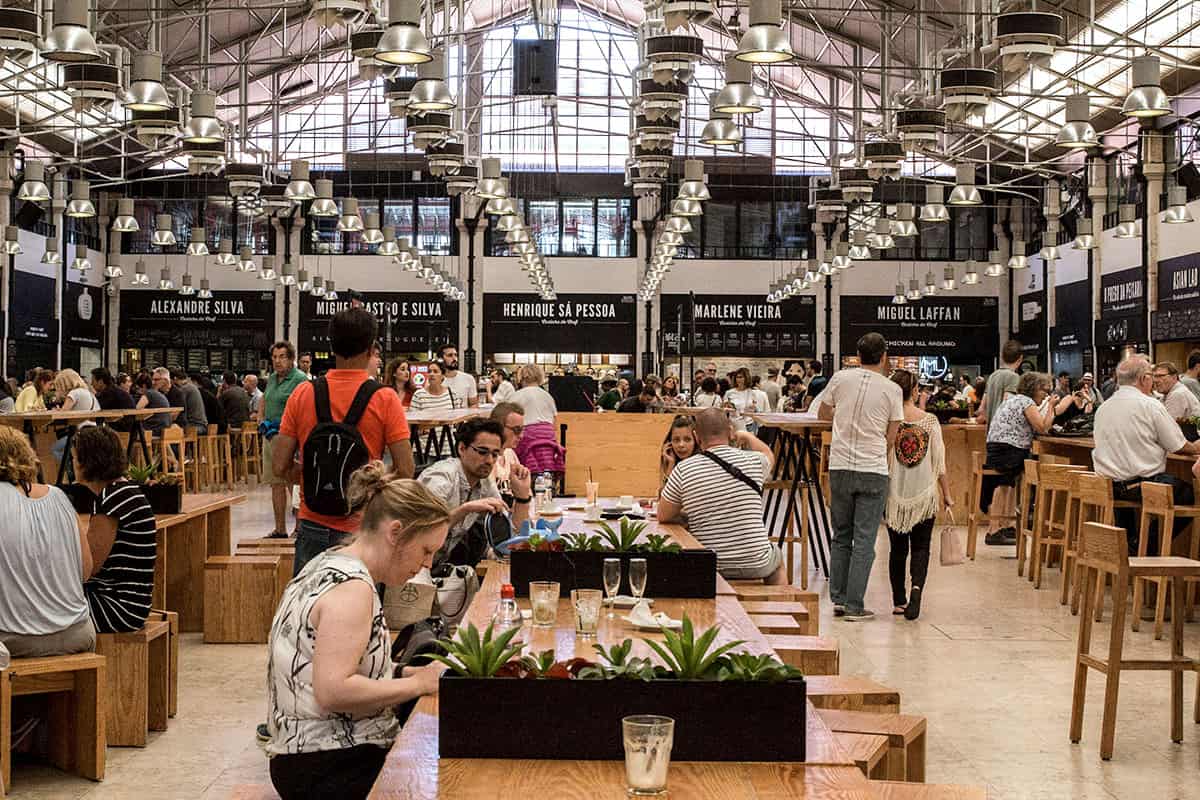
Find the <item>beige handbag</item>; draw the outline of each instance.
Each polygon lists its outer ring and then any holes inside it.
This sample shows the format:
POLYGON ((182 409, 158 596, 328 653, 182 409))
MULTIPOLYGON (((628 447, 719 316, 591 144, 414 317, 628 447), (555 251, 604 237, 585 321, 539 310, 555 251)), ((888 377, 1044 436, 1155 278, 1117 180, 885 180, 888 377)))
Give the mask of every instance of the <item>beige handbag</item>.
POLYGON ((950 522, 942 527, 940 545, 940 565, 945 566, 961 565, 967 560, 963 538, 954 526, 953 513, 948 511, 950 522))
POLYGON ((385 591, 383 606, 384 617, 390 631, 400 631, 411 625, 429 618, 433 613, 433 608, 437 593, 437 588, 430 579, 428 571, 424 569, 403 586, 387 587, 385 591))

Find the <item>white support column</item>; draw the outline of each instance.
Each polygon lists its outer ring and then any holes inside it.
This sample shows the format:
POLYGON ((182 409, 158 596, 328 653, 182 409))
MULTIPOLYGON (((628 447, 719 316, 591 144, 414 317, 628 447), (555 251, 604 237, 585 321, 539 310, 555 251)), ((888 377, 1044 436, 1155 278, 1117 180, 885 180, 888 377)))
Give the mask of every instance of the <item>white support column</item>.
POLYGON ((1156 346, 1152 337, 1150 321, 1158 309, 1158 260, 1160 232, 1159 205, 1160 196, 1163 191, 1164 179, 1167 167, 1163 159, 1164 137, 1156 131, 1145 131, 1143 135, 1142 162, 1146 185, 1145 199, 1146 211, 1142 234, 1145 238, 1145 265, 1147 273, 1147 315, 1146 330, 1152 359, 1156 357, 1156 346))

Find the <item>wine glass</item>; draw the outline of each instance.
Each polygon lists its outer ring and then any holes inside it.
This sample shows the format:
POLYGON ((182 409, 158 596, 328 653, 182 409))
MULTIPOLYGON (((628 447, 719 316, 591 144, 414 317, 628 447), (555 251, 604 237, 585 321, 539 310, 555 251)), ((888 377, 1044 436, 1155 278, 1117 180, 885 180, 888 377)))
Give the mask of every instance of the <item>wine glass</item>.
POLYGON ((636 601, 640 601, 644 594, 647 577, 647 561, 643 558, 635 558, 629 560, 629 581, 631 592, 636 601))
POLYGON ((615 618, 615 598, 620 588, 621 574, 621 561, 616 558, 606 558, 603 562, 603 580, 605 593, 609 607, 608 618, 611 619, 615 618))

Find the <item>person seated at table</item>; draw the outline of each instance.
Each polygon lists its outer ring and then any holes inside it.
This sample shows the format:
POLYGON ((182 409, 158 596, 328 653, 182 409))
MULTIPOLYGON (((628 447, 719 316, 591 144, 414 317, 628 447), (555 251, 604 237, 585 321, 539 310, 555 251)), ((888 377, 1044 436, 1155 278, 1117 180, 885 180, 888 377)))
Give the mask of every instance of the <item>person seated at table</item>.
POLYGON ((534 363, 520 366, 516 377, 520 388, 508 399, 523 409, 523 433, 515 448, 519 461, 533 473, 548 472, 561 476, 565 471, 565 449, 558 443, 556 426, 557 408, 554 398, 542 387, 546 380, 543 369, 534 363))
MULTIPOLYGON (((135 408, 134 400, 127 390, 123 389, 107 368, 99 367, 91 370, 91 387, 102 410, 130 410, 135 408)), ((109 419, 108 424, 115 430, 129 432, 133 427, 133 420, 128 418, 109 419)))
MULTIPOLYGON (((1097 409, 1094 425, 1093 461, 1095 473, 1113 480, 1113 496, 1115 500, 1140 501, 1143 481, 1171 485, 1175 504, 1191 505, 1195 499, 1192 485, 1167 472, 1167 456, 1171 454, 1200 455, 1200 442, 1188 442, 1181 429, 1163 404, 1153 397, 1154 369, 1146 355, 1136 354, 1128 357, 1118 365, 1114 376, 1118 390, 1097 409)), ((1116 524, 1126 529, 1130 555, 1138 554, 1139 523, 1135 509, 1117 508, 1115 514, 1116 524)), ((1181 517, 1177 522, 1176 535, 1192 521, 1181 517)), ((1147 552, 1155 555, 1161 552, 1151 544, 1147 552)))
POLYGON ((209 422, 205 413, 204 402, 198 387, 182 369, 172 369, 170 373, 171 382, 180 393, 182 399, 184 410, 178 421, 185 431, 189 429, 194 430, 197 436, 207 435, 209 422))
MULTIPOLYGON (((501 445, 504 433, 500 423, 490 418, 475 417, 460 423, 456 428, 457 456, 440 460, 424 469, 418 477, 420 483, 449 507, 449 532, 435 562, 474 565, 486 550, 481 540, 467 535, 482 513, 508 513, 497 485, 491 476, 495 462, 501 458, 501 445)), ((511 520, 513 530, 517 532, 529 516, 531 497, 530 469, 516 463, 510 469, 508 484, 514 499, 511 520)))
MULTIPOLYGON (((135 405, 137 409, 165 409, 169 407, 169 399, 154 386, 155 382, 150 372, 144 370, 139 372, 135 380, 135 405)), ((172 422, 170 413, 165 411, 142 418, 142 427, 150 432, 155 436, 160 436, 164 429, 171 426, 172 422)))
POLYGON ((393 707, 436 691, 444 666, 404 667, 400 677, 393 677, 390 639, 376 585, 402 586, 423 567, 428 568, 446 537, 451 509, 419 483, 386 471, 382 461, 374 461, 352 474, 347 496, 355 513, 362 513, 354 538, 345 546, 325 551, 311 560, 287 586, 272 624, 269 638, 267 750, 272 784, 283 800, 307 798, 365 798, 374 784, 399 728, 393 707))
POLYGON ((769 447, 755 436, 745 431, 734 432, 729 419, 722 409, 708 409, 695 416, 695 430, 702 452, 677 464, 664 484, 658 507, 658 518, 663 523, 686 519, 689 532, 705 547, 716 552, 718 571, 727 579, 761 579, 772 585, 787 583, 781 550, 770 539, 763 520, 763 484, 774 461, 769 447))
POLYGON ((515 450, 523 437, 524 429, 524 409, 514 402, 502 402, 495 405, 489 417, 502 426, 502 456, 496 459, 491 475, 502 495, 512 497, 508 480, 514 465, 521 464, 515 450))
POLYGON ((1074 390, 1061 397, 1054 406, 1054 415, 1053 424, 1061 426, 1075 417, 1094 412, 1094 406, 1087 396, 1082 382, 1076 382, 1074 390))
POLYGON ((675 405, 679 405, 681 401, 679 393, 679 382, 677 376, 670 374, 663 379, 662 386, 662 394, 661 398, 663 403, 668 406, 675 405))
POLYGON ((51 390, 55 375, 53 370, 37 370, 32 379, 21 390, 15 399, 14 408, 15 412, 21 413, 46 410, 45 397, 51 390))
POLYGON ((25 435, 10 426, 0 426, 0 520, 0 604, 0 641, 14 658, 51 656, 95 650, 95 631, 82 583, 92 573, 92 559, 85 533, 80 528, 75 510, 63 490, 37 482, 38 460, 25 435))
POLYGON ((494 368, 490 373, 486 388, 488 403, 502 403, 510 400, 516 389, 509 380, 506 372, 500 368, 494 368))
POLYGON ((128 373, 119 371, 115 377, 114 385, 125 392, 132 397, 133 377, 128 373))
MULTIPOLYGON (((60 411, 92 412, 100 410, 99 402, 91 390, 75 370, 68 368, 60 371, 56 376, 53 383, 55 396, 61 400, 60 411)), ((67 442, 68 425, 64 425, 54 428, 59 438, 50 449, 57 462, 62 462, 67 442)), ((79 422, 80 427, 95 425, 94 421, 79 422)))
POLYGON ((983 468, 999 471, 999 476, 984 476, 980 500, 980 510, 989 515, 989 529, 984 542, 989 545, 1010 545, 1016 542, 1015 517, 1015 503, 1004 501, 994 501, 993 492, 999 487, 1010 487, 1009 498, 1014 498, 1016 484, 1023 472, 1025 460, 1030 457, 1034 435, 1047 433, 1053 423, 1054 409, 1060 398, 1049 394, 1052 383, 1048 373, 1028 372, 1019 377, 1016 393, 1003 400, 991 416, 986 441, 986 461, 983 468), (1038 409, 1048 399, 1044 412, 1038 409))
POLYGON ((802 374, 789 374, 786 380, 785 393, 781 401, 781 408, 784 413, 798 413, 803 411, 806 404, 807 393, 802 374))
POLYGON ((645 381, 636 382, 636 387, 631 390, 631 395, 621 402, 617 409, 618 413, 651 413, 660 403, 654 385, 645 381))
POLYGON ((249 396, 237 378, 236 373, 227 370, 222 377, 222 384, 218 387, 217 398, 221 406, 227 430, 238 431, 251 417, 249 396))
POLYGON ((720 408, 723 404, 722 398, 719 393, 717 379, 710 377, 705 377, 700 382, 700 387, 692 402, 693 407, 702 408, 720 408))
POLYGON ((698 449, 695 431, 691 417, 687 415, 678 415, 674 419, 664 439, 660 460, 660 489, 664 485, 677 464, 697 453, 698 449))
POLYGON ((87 536, 93 567, 83 587, 97 632, 102 633, 132 632, 141 629, 150 611, 157 551, 154 514, 140 487, 126 479, 127 458, 116 432, 106 427, 93 427, 77 433, 73 450, 76 479, 96 496, 95 509, 89 524, 87 536))
POLYGON ((412 379, 411 365, 407 359, 397 358, 388 362, 385 371, 384 385, 394 390, 400 398, 403 406, 407 408, 411 408, 413 397, 416 391, 416 387, 412 379))
POLYGON ((606 411, 615 411, 622 399, 617 382, 614 378, 606 377, 601 381, 600 385, 601 393, 597 401, 597 407, 606 411))
POLYGON ((7 380, 0 380, 0 414, 12 413, 15 409, 15 398, 11 386, 7 380))
POLYGON ((453 390, 445 381, 446 366, 443 362, 434 360, 429 365, 425 386, 418 388, 413 395, 411 405, 412 411, 449 411, 454 409, 467 407, 467 398, 457 396, 453 390))
POLYGON ((190 377, 199 392, 202 399, 205 415, 209 428, 209 432, 220 435, 227 433, 227 425, 223 409, 217 397, 217 387, 209 375, 203 374, 194 374, 190 377))
POLYGON ((1162 397, 1163 404, 1172 419, 1178 420, 1200 416, 1200 401, 1181 380, 1178 368, 1171 362, 1160 362, 1154 366, 1154 388, 1162 397))

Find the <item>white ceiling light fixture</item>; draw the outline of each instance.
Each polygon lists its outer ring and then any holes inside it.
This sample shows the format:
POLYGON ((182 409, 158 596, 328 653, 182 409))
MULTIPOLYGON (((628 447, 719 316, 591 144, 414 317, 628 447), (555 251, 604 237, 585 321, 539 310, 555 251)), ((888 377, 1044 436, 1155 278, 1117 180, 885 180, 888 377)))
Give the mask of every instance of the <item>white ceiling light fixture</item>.
POLYGON ((698 201, 689 199, 677 198, 671 204, 670 212, 673 216, 680 217, 700 217, 703 213, 703 204, 698 201))
POLYGON ((907 304, 907 298, 905 294, 904 283, 897 283, 895 287, 895 292, 892 298, 892 303, 895 305, 903 305, 907 304))
POLYGON ((62 263, 57 237, 51 236, 45 237, 45 247, 41 262, 45 264, 57 265, 62 263))
POLYGON ((853 267, 853 261, 850 255, 850 246, 848 242, 840 241, 835 244, 835 254, 831 261, 831 265, 835 270, 843 271, 853 267))
POLYGON ((39 160, 31 159, 25 161, 24 172, 24 178, 17 194, 17 199, 29 202, 39 203, 48 202, 51 198, 50 188, 45 181, 45 163, 39 160))
POLYGON ((700 143, 716 147, 728 147, 735 146, 742 142, 742 133, 730 114, 718 110, 714 108, 718 94, 714 92, 709 95, 710 112, 709 121, 705 124, 700 137, 700 143))
POLYGON ((791 47, 788 36, 782 28, 782 0, 751 0, 749 12, 750 26, 740 39, 735 56, 738 60, 751 63, 772 64, 792 60, 796 57, 791 47))
POLYGON ((881 216, 876 220, 874 236, 871 240, 871 245, 874 249, 883 250, 894 248, 895 244, 891 231, 891 220, 881 216))
POLYGON ((376 47, 374 58, 385 65, 414 65, 429 62, 433 57, 433 52, 428 41, 419 26, 421 15, 419 0, 387 0, 388 26, 384 31, 376 47))
POLYGON ((382 227, 381 234, 382 238, 376 250, 376 255, 387 256, 397 256, 400 251, 395 240, 395 227, 391 225, 386 225, 382 227))
POLYGON ((862 230, 854 230, 851 234, 851 240, 852 244, 848 252, 849 257, 853 260, 868 260, 872 257, 867 242, 867 232, 862 230))
POLYGON ((0 58, 8 59, 24 67, 30 67, 41 40, 42 21, 35 11, 8 7, 3 10, 3 18, 0 22, 0 58))
POLYGON ((477 184, 476 194, 480 199, 488 200, 504 198, 508 196, 507 180, 501 178, 501 163, 499 158, 484 158, 481 163, 482 169, 482 176, 477 184))
POLYGON ((337 224, 337 230, 344 233, 353 232, 362 232, 364 228, 363 220, 359 214, 359 207, 358 200, 354 198, 344 198, 342 204, 342 211, 337 224))
POLYGON ((123 270, 120 264, 120 253, 113 252, 106 255, 106 265, 103 271, 104 277, 108 279, 115 279, 123 277, 123 270))
POLYGON ((339 215, 339 209, 333 198, 333 181, 329 179, 318 179, 315 183, 316 198, 309 207, 309 215, 316 217, 335 217, 339 215))
POLYGON ((1055 144, 1066 149, 1085 149, 1099 146, 1099 137, 1095 128, 1091 122, 1090 101, 1088 94, 1079 93, 1068 96, 1065 101, 1064 111, 1065 121, 1055 138, 1055 144))
POLYGON ((227 266, 236 267, 238 262, 237 256, 233 252, 231 239, 222 239, 218 246, 218 252, 215 258, 215 262, 221 266, 227 266))
POLYGON ((959 164, 956 170, 956 184, 953 188, 947 201, 949 205, 980 205, 983 201, 982 195, 975 184, 976 178, 974 164, 959 164))
POLYGON ((206 232, 204 227, 192 227, 186 252, 187 256, 207 256, 210 252, 206 240, 206 232))
POLYGON ((161 53, 153 51, 134 53, 131 69, 131 82, 125 96, 124 106, 131 111, 167 111, 174 108, 174 103, 162 82, 162 73, 163 59, 161 53))
POLYGON ((140 225, 135 215, 135 202, 133 198, 118 198, 117 207, 117 213, 111 225, 111 231, 121 233, 132 233, 140 230, 140 225))
POLYGON ((325 296, 325 288, 322 276, 318 273, 312 277, 311 283, 310 294, 315 297, 322 298, 325 296))
POLYGON ((135 272, 131 279, 131 285, 140 286, 144 286, 149 285, 149 278, 146 271, 146 266, 144 260, 140 259, 135 264, 135 272))
POLYGON ((1185 186, 1174 186, 1168 189, 1168 207, 1161 216, 1161 221, 1166 224, 1180 224, 1192 222, 1194 219, 1187 206, 1187 191, 1185 186))
POLYGON ((363 222, 362 241, 367 244, 381 244, 385 241, 385 237, 380 227, 380 217, 379 212, 366 212, 363 222))
POLYGON ((102 57, 94 37, 88 27, 88 0, 55 0, 53 7, 53 27, 42 47, 42 57, 48 61, 67 63, 75 63, 95 61, 102 57))
POLYGON ((1012 254, 1007 264, 1008 269, 1013 270, 1023 270, 1030 266, 1028 259, 1025 253, 1026 249, 1026 242, 1019 240, 1014 240, 1012 248, 1012 254))
POLYGON ((297 280, 295 267, 290 260, 284 260, 279 276, 279 284, 286 287, 295 285, 297 280))
POLYGON ((934 223, 944 223, 949 222, 949 213, 944 202, 944 187, 940 184, 927 184, 926 191, 926 202, 921 206, 920 221, 934 223))
POLYGON ((76 255, 71 265, 76 270, 82 272, 90 271, 93 265, 88 257, 88 249, 86 245, 81 244, 76 246, 76 255))
POLYGON ((82 218, 88 218, 96 216, 96 209, 90 198, 90 182, 82 179, 76 179, 72 184, 71 198, 64 213, 67 217, 82 218))
POLYGON ((1135 205, 1130 203, 1119 204, 1118 210, 1119 214, 1119 223, 1114 233, 1114 238, 1129 239, 1137 239, 1142 235, 1140 222, 1137 218, 1137 210, 1135 205))
POLYGON ((999 250, 991 250, 989 253, 987 266, 984 273, 988 277, 999 277, 1005 274, 1005 265, 1003 261, 999 250))
POLYGON ((926 275, 923 293, 924 296, 932 296, 936 294, 938 289, 933 271, 929 270, 926 275))
POLYGON ((185 272, 182 277, 180 286, 177 292, 182 296, 191 296, 195 294, 195 288, 192 283, 192 277, 189 273, 185 272))
POLYGON ((182 130, 181 139, 187 143, 208 144, 225 142, 225 133, 223 127, 216 115, 216 93, 207 89, 197 89, 192 92, 189 120, 182 130))
POLYGON ((678 187, 677 198, 683 200, 706 201, 712 198, 706 184, 703 161, 696 159, 689 159, 684 161, 684 177, 678 187))
POLYGON ((1073 248, 1079 250, 1088 250, 1097 248, 1097 241, 1093 231, 1093 222, 1091 218, 1087 217, 1083 217, 1078 220, 1077 227, 1076 237, 1073 243, 1073 248))
POLYGON ((416 67, 418 78, 411 91, 408 104, 409 110, 422 111, 444 111, 453 109, 456 105, 446 83, 446 67, 444 53, 440 48, 433 52, 432 58, 416 67))
POLYGON ((901 203, 896 206, 896 217, 891 223, 891 233, 893 237, 904 238, 912 237, 917 235, 917 229, 914 219, 914 215, 915 211, 913 205, 908 203, 901 203))
POLYGON ((160 272, 160 279, 157 287, 161 290, 173 290, 175 287, 173 280, 171 278, 170 270, 168 267, 164 267, 160 272))
POLYGON ((1058 247, 1056 243, 1059 230, 1059 224, 1056 216, 1048 220, 1046 224, 1046 229, 1043 235, 1042 239, 1044 243, 1039 252, 1039 256, 1045 261, 1049 262, 1061 259, 1061 255, 1058 247))
POLYGON ((257 270, 257 266, 253 259, 251 247, 247 246, 240 247, 239 257, 236 268, 237 272, 251 272, 257 270))
POLYGON ((206 278, 202 278, 200 282, 200 287, 196 294, 197 299, 212 299, 213 295, 209 280, 206 278))
POLYGON ((519 214, 508 214, 499 218, 493 227, 493 230, 501 233, 505 233, 518 228, 522 228, 524 224, 519 214))
POLYGON ((953 265, 948 265, 944 268, 943 275, 943 280, 941 286, 942 290, 947 291, 954 291, 957 287, 953 265))
POLYGON ((980 281, 980 276, 977 269, 977 262, 973 260, 966 261, 964 276, 962 282, 965 285, 977 285, 980 281))
POLYGON ((514 199, 508 196, 509 188, 509 179, 503 177, 499 179, 503 187, 504 196, 489 199, 485 207, 485 213, 495 216, 501 217, 512 216, 517 213, 517 208, 514 199))
POLYGON ((296 280, 296 286, 299 291, 305 293, 310 293, 312 288, 312 282, 310 279, 308 271, 304 269, 300 269, 297 273, 296 280))
POLYGON ((1172 110, 1168 97, 1161 87, 1160 59, 1156 56, 1148 55, 1132 59, 1132 87, 1123 104, 1122 112, 1125 116, 1137 118, 1150 118, 1170 114, 1172 110))
POLYGON ((691 223, 686 218, 677 216, 668 216, 664 224, 664 230, 681 234, 687 234, 691 233, 693 229, 691 223))
POLYGON ((177 241, 173 231, 173 222, 171 214, 156 214, 156 224, 151 243, 156 246, 161 247, 175 246, 177 241))
POLYGON ((998 79, 995 70, 969 67, 950 67, 942 70, 939 74, 939 85, 943 99, 943 109, 947 119, 953 122, 962 122, 969 118, 984 115, 992 98, 997 92, 998 79))
POLYGON ((24 253, 19 241, 19 230, 17 226, 13 225, 7 225, 4 229, 4 253, 11 256, 24 253))
POLYGON ((262 267, 257 278, 264 281, 273 281, 276 277, 276 273, 274 267, 274 257, 267 255, 262 257, 262 267))
POLYGON ((921 291, 920 284, 915 277, 909 280, 908 284, 908 288, 906 292, 906 299, 910 301, 920 301, 923 295, 921 291))
POLYGON ((284 190, 284 197, 294 202, 302 202, 316 199, 317 195, 313 185, 310 180, 310 170, 308 161, 301 159, 296 159, 291 162, 290 179, 284 190))
POLYGON ((741 61, 731 54, 727 58, 725 64, 725 85, 717 94, 716 101, 712 107, 719 111, 731 114, 754 114, 763 109, 763 100, 756 94, 752 84, 753 72, 752 64, 741 61))
POLYGON ((1056 47, 1062 44, 1062 17, 1057 14, 1038 11, 1019 11, 1000 14, 995 18, 996 31, 995 38, 1000 47, 999 51, 1006 71, 1018 72, 1028 68, 1031 63, 1042 65, 1053 56, 1056 47))

